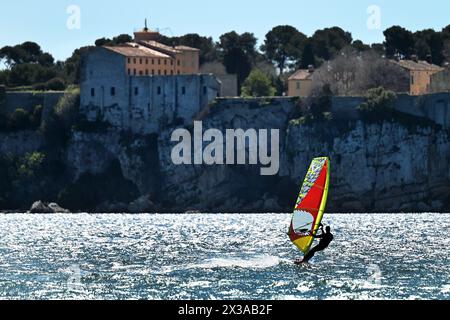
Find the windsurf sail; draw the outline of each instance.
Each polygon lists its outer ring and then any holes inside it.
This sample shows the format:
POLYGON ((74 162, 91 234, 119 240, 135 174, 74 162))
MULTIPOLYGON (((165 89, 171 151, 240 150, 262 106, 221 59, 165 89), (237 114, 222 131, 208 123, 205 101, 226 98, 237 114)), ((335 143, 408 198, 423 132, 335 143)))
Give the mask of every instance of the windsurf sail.
POLYGON ((313 160, 307 174, 299 195, 292 217, 291 223, 288 234, 292 242, 305 254, 309 251, 314 239, 312 235, 316 235, 323 217, 327 201, 330 177, 330 160, 326 157, 322 158, 317 158, 313 160))

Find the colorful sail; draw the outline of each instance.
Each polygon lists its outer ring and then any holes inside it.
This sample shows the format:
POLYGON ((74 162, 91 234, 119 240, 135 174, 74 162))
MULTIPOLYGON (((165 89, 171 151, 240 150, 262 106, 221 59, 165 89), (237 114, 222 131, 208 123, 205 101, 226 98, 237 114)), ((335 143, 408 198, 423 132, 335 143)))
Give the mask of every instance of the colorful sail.
POLYGON ((305 254, 309 251, 314 239, 312 236, 316 234, 323 217, 326 205, 328 193, 330 177, 330 162, 328 158, 317 158, 312 161, 299 195, 293 215, 289 231, 289 236, 292 242, 305 254))

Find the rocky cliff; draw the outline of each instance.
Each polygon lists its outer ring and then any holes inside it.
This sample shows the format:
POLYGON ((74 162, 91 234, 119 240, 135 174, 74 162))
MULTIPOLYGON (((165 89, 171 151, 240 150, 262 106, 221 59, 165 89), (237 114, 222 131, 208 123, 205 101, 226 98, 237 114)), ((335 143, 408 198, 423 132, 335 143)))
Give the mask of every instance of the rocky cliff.
MULTIPOLYGON (((54 194, 55 198, 42 200, 53 201, 75 197, 71 194, 77 190, 80 203, 90 193, 100 195, 90 200, 90 210, 109 208, 113 211, 127 211, 127 203, 142 203, 142 196, 152 201, 157 212, 183 212, 194 210, 205 212, 290 212, 312 157, 327 155, 331 158, 332 170, 329 211, 340 212, 402 212, 450 211, 450 135, 448 129, 433 121, 412 115, 394 117, 373 121, 353 115, 349 117, 343 116, 335 109, 331 115, 320 121, 309 121, 301 116, 300 103, 296 99, 220 99, 201 115, 204 129, 214 128, 223 131, 227 129, 280 129, 280 170, 277 176, 261 176, 259 166, 245 165, 173 165, 171 154, 174 143, 170 141, 171 134, 177 127, 167 127, 159 135, 139 136, 109 128, 103 132, 88 132, 74 131, 61 152, 66 168, 65 175, 68 185, 61 185, 61 192, 54 194), (108 173, 112 162, 118 164, 114 170, 114 179, 108 173), (100 184, 88 182, 102 180, 100 184)), ((0 149, 3 154, 8 151, 22 153, 42 144, 40 138, 29 138, 30 148, 24 146, 25 133, 17 136, 17 144, 21 144, 20 148, 15 147, 13 134, 0 141, 0 149)))
POLYGON ((301 119, 295 120, 295 101, 275 100, 266 104, 253 101, 234 103, 224 100, 204 121, 205 130, 209 128, 275 128, 281 131, 281 161, 279 174, 274 177, 261 177, 258 168, 247 166, 174 166, 168 158, 170 145, 167 138, 160 139, 159 150, 164 193, 177 211, 188 207, 203 211, 222 212, 246 211, 251 212, 280 212, 290 211, 309 164, 312 158, 325 155, 331 157, 332 169, 329 209, 336 212, 408 212, 449 210, 450 178, 450 136, 448 130, 422 118, 398 114, 398 118, 376 121, 339 118, 309 123, 301 119))

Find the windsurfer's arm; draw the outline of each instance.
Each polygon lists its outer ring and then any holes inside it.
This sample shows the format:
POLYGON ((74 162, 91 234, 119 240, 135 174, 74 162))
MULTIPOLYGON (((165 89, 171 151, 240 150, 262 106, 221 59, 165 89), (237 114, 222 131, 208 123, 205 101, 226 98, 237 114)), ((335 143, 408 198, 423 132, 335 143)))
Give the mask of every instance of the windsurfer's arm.
POLYGON ((320 224, 321 234, 319 235, 315 234, 315 236, 313 232, 311 235, 312 237, 318 239, 323 238, 324 232, 325 234, 323 227, 324 227, 323 224, 320 224))
POLYGON ((313 238, 318 239, 323 238, 323 234, 319 234, 321 235, 313 235, 312 234, 313 238))

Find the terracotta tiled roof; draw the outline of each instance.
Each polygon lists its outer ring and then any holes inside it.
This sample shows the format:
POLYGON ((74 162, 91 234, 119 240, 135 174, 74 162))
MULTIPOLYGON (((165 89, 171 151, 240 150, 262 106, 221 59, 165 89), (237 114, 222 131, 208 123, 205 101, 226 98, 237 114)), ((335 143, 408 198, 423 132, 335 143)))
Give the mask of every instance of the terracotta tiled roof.
POLYGON ((439 71, 444 70, 443 68, 433 64, 431 64, 425 61, 421 61, 405 60, 395 61, 397 60, 390 60, 393 62, 406 69, 413 71, 439 71))
POLYGON ((140 41, 143 45, 151 47, 157 49, 155 50, 160 50, 164 52, 170 53, 172 54, 181 53, 180 50, 178 50, 173 47, 165 45, 156 41, 140 41))
POLYGON ((123 45, 113 46, 104 46, 104 48, 128 57, 145 57, 166 58, 170 58, 170 56, 155 50, 139 45, 135 43, 127 43, 123 45))
POLYGON ((176 46, 175 49, 182 51, 200 51, 199 49, 187 46, 176 46))
POLYGON ((301 69, 297 71, 292 75, 287 79, 289 80, 310 80, 313 73, 306 69, 301 69))

